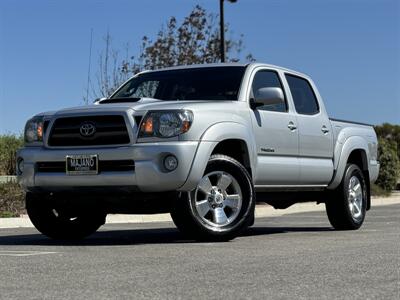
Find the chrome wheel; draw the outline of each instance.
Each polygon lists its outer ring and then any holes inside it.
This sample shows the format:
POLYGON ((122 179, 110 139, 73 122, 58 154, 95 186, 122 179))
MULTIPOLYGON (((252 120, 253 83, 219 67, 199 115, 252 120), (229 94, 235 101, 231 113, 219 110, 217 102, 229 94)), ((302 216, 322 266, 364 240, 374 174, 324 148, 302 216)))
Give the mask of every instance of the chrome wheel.
POLYGON ((242 206, 243 198, 241 189, 239 183, 233 176, 226 172, 220 171, 215 171, 205 175, 201 180, 194 192, 190 201, 192 210, 197 219, 202 222, 214 227, 223 227, 235 221, 239 214, 242 206))
POLYGON ((363 216, 363 188, 361 183, 358 177, 356 176, 352 176, 349 181, 348 190, 348 202, 349 208, 351 215, 354 220, 360 220, 363 216))

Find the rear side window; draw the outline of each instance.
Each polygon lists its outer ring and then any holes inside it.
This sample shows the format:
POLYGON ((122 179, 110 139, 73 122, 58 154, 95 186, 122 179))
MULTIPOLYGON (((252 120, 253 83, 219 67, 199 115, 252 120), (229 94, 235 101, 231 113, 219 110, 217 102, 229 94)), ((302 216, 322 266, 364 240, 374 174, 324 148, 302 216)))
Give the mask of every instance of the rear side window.
MULTIPOLYGON (((257 93, 258 89, 268 87, 277 87, 282 89, 283 90, 278 74, 276 72, 267 70, 261 70, 256 73, 254 77, 252 85, 252 89, 253 95, 257 95, 257 93)), ((281 103, 281 104, 270 105, 266 105, 259 107, 258 106, 258 110, 266 110, 271 111, 286 112, 287 108, 285 103, 281 103)))
POLYGON ((296 76, 285 74, 292 96, 296 110, 299 114, 303 114, 310 115, 317 114, 319 111, 318 101, 317 100, 313 90, 309 82, 302 78, 296 76))

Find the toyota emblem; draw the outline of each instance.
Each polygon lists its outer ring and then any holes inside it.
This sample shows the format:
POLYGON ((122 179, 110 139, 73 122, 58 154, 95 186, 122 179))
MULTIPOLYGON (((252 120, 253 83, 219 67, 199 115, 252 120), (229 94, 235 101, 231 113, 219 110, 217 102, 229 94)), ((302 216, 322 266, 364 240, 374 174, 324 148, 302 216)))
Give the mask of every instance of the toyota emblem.
POLYGON ((81 136, 86 137, 90 137, 94 135, 96 131, 96 129, 95 125, 91 122, 85 122, 81 124, 80 128, 80 132, 81 136))

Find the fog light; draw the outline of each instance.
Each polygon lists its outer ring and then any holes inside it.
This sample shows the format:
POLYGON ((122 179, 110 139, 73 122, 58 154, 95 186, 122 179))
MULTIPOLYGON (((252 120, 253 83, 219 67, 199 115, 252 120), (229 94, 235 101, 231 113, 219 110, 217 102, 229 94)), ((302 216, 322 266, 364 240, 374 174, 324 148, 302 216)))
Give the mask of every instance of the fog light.
POLYGON ((172 155, 169 155, 164 158, 164 166, 168 171, 172 171, 176 169, 178 165, 178 161, 176 157, 172 155))
POLYGON ((20 157, 17 161, 17 168, 18 174, 22 174, 24 170, 24 160, 21 158, 20 157))

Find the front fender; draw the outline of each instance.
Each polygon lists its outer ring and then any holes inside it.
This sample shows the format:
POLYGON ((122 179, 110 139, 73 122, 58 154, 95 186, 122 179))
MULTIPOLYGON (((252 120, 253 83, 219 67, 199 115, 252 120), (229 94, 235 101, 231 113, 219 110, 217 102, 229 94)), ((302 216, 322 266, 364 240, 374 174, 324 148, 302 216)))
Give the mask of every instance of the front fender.
POLYGON ((230 139, 236 139, 243 140, 246 144, 248 151, 252 171, 254 172, 256 164, 256 147, 255 138, 251 130, 243 124, 234 122, 221 122, 213 125, 206 129, 202 136, 193 161, 189 175, 184 185, 178 190, 183 191, 191 191, 196 187, 203 175, 209 159, 213 151, 219 142, 230 139))

